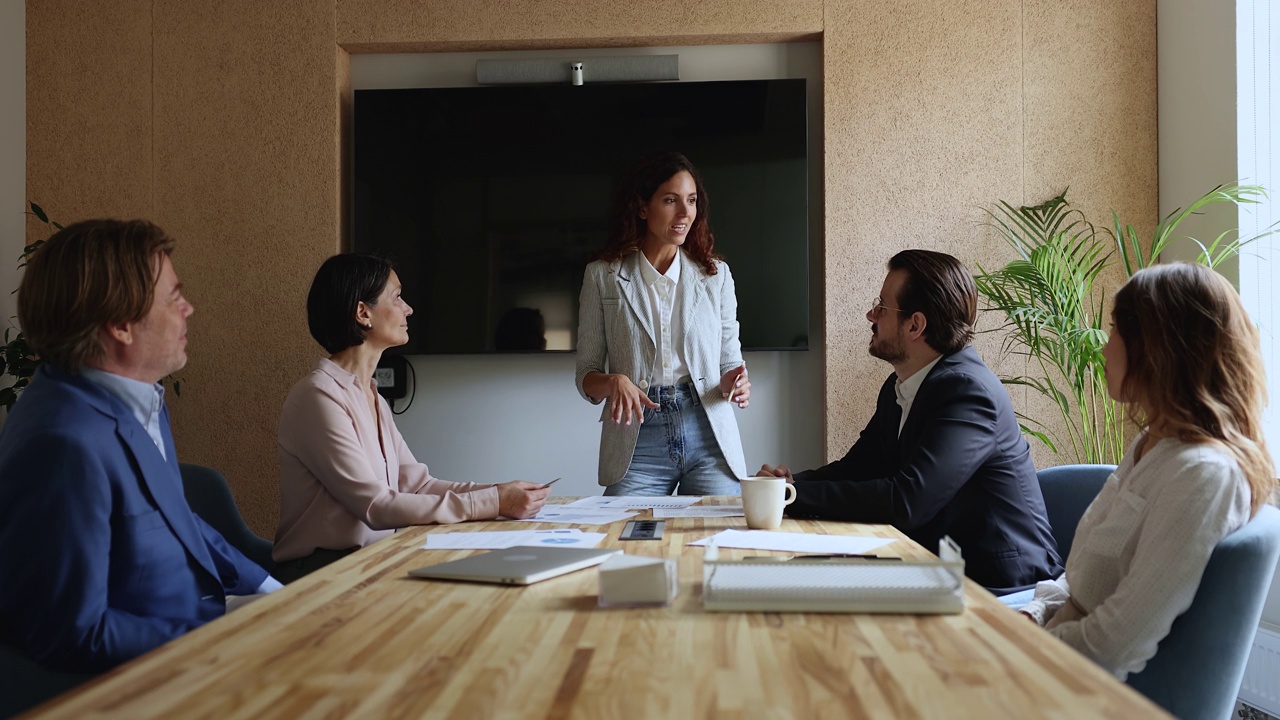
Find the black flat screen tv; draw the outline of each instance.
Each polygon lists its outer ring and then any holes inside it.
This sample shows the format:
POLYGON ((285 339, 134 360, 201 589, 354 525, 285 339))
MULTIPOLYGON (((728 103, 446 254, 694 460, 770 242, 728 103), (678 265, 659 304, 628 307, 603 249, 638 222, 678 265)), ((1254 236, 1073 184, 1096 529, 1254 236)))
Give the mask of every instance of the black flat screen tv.
POLYGON ((604 243, 614 186, 634 160, 656 149, 676 150, 688 156, 703 175, 716 251, 729 263, 736 283, 742 349, 808 349, 808 173, 806 92, 804 79, 707 82, 361 90, 355 92, 354 124, 353 251, 383 254, 394 261, 408 301, 414 308, 406 354, 573 351, 576 341, 579 296, 585 264, 604 243))

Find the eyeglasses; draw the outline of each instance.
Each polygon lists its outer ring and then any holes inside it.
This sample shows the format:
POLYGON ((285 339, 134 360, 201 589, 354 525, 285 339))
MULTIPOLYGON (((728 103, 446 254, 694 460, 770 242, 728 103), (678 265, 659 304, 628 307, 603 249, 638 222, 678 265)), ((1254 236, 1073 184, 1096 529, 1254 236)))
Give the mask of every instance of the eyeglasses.
POLYGON ((898 312, 903 312, 902 309, 885 305, 880 297, 876 296, 873 301, 873 305, 871 311, 871 315, 878 317, 886 310, 898 312))

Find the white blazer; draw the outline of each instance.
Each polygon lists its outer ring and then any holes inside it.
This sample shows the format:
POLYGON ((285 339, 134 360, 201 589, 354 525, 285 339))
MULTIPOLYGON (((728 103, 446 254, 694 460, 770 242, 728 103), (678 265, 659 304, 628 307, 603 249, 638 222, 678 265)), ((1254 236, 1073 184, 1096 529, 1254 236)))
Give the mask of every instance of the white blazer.
MULTIPOLYGON (((652 383, 656 352, 655 333, 640 270, 640 252, 634 252, 615 262, 595 261, 587 266, 580 297, 577 351, 576 385, 581 395, 594 404, 602 401, 590 398, 583 389, 583 380, 590 371, 624 374, 645 392, 652 383)), ((742 364, 733 280, 727 263, 715 261, 718 273, 710 277, 681 251, 676 257, 682 262, 675 311, 681 313, 685 334, 680 340, 684 359, 722 453, 735 477, 747 476, 740 436, 731 404, 722 395, 718 385, 722 374, 742 364)), ((599 485, 608 486, 619 482, 629 468, 641 424, 615 424, 607 420, 610 410, 607 406, 601 413, 602 428, 599 467, 599 485)))

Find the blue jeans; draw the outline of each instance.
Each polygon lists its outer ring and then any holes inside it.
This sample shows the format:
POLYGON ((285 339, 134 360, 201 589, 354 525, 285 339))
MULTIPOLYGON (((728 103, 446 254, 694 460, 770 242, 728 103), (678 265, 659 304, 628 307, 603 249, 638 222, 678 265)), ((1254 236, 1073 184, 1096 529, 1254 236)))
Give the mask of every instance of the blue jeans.
POLYGON ((693 384, 686 383, 681 385, 650 387, 647 394, 650 400, 660 405, 658 409, 646 409, 629 469, 619 482, 606 488, 604 495, 653 496, 670 495, 675 491, 680 495, 741 495, 740 483, 727 464, 693 384))

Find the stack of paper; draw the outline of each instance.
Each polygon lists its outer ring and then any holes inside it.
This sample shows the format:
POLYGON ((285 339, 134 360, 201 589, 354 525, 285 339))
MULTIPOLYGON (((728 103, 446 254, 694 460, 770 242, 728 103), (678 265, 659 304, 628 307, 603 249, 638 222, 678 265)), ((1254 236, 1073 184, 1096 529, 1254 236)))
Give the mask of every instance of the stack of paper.
POLYGON ((674 509, 685 508, 702 500, 701 496, 593 496, 580 499, 564 506, 576 508, 605 508, 617 510, 636 509, 674 509))
POLYGON ((873 537, 840 536, 753 530, 725 530, 710 537, 689 543, 696 546, 703 546, 713 543, 718 547, 729 548, 740 548, 805 553, 847 554, 852 555, 869 553, 894 541, 893 540, 873 537))
POLYGON ((654 518, 707 517, 711 518, 722 517, 744 517, 744 510, 742 505, 725 506, 713 505, 670 509, 672 508, 654 508, 653 513, 654 518))
POLYGON ((576 529, 550 530, 455 532, 432 533, 427 535, 427 543, 421 547, 428 550, 443 549, 502 549, 519 546, 595 547, 606 537, 606 533, 585 533, 576 529))
POLYGON ((633 517, 636 513, 612 508, 572 507, 568 505, 545 505, 541 511, 534 517, 520 520, 524 522, 534 522, 557 523, 580 525, 597 525, 613 523, 633 517))

